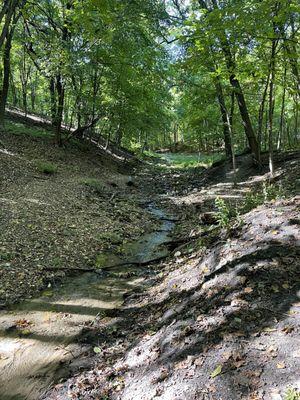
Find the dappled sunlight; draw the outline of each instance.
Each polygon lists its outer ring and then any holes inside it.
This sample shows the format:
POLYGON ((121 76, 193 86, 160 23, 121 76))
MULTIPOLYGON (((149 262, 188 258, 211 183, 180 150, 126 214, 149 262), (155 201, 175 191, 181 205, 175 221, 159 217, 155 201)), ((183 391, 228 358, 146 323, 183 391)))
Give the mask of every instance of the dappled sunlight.
POLYGON ((11 156, 14 156, 17 155, 11 152, 6 149, 1 149, 0 147, 0 153, 11 156))
POLYGON ((26 198, 22 200, 25 202, 27 202, 33 204, 44 206, 48 206, 51 204, 46 202, 45 202, 38 199, 30 198, 26 198))
MULTIPOLYGON (((43 341, 39 336, 25 339, 19 338, 2 338, 0 332, 0 345, 5 343, 7 349, 11 349, 10 353, 6 352, 2 352, 0 346, 0 369, 1 367, 0 381, 1 385, 0 390, 1 398, 7 394, 11 398, 23 398, 35 400, 41 396, 41 382, 45 385, 51 384, 53 377, 56 373, 58 362, 62 366, 73 358, 76 353, 73 353, 71 349, 61 340, 43 341), (59 343, 63 344, 60 347, 59 343)), ((61 367, 60 376, 64 376, 65 372, 61 367)))
POLYGON ((9 204, 14 205, 18 204, 18 202, 11 199, 5 198, 0 198, 0 202, 4 203, 8 203, 9 204))
MULTIPOLYGON (((270 371, 285 387, 293 381, 293 376, 282 374, 280 360, 286 350, 290 353, 289 360, 292 364, 298 360, 290 349, 298 349, 299 342, 289 337, 287 328, 299 311, 298 295, 286 296, 286 290, 272 294, 274 304, 269 303, 269 291, 265 292, 267 301, 263 298, 259 299, 253 292, 252 278, 247 278, 247 270, 256 269, 256 264, 247 264, 239 271, 240 279, 232 272, 223 274, 204 285, 195 298, 195 292, 186 303, 184 310, 178 310, 170 318, 171 323, 158 330, 154 336, 145 336, 127 355, 124 361, 130 368, 129 375, 134 374, 135 378, 130 380, 131 386, 125 388, 124 398, 129 399, 133 390, 137 397, 146 391, 150 399, 152 391, 149 382, 160 381, 164 393, 163 398, 171 398, 181 392, 177 382, 184 382, 187 372, 189 376, 189 387, 198 390, 205 390, 206 386, 213 384, 219 387, 228 385, 228 381, 243 379, 249 374, 247 382, 247 390, 251 389, 253 376, 248 372, 258 370, 262 380, 269 373, 267 367, 262 374, 262 367, 257 367, 256 362, 263 363, 270 359, 270 371), (214 381, 209 377, 218 365, 221 365, 220 378, 214 381), (247 279, 250 290, 245 291, 241 285, 247 279), (268 344, 261 346, 261 336, 270 340, 268 344), (256 316, 261 313, 264 317, 258 321, 256 316), (182 318, 186 312, 186 319, 182 318), (277 326, 280 319, 280 327, 277 326)), ((266 280, 261 276, 254 279, 257 284, 266 280)), ((230 383, 226 390, 234 390, 230 383)), ((241 384, 239 390, 246 390, 241 384)), ((232 391, 232 396, 237 396, 236 392, 232 391)), ((299 283, 295 288, 298 294, 299 283)), ((265 270, 260 266, 261 274, 265 270)))

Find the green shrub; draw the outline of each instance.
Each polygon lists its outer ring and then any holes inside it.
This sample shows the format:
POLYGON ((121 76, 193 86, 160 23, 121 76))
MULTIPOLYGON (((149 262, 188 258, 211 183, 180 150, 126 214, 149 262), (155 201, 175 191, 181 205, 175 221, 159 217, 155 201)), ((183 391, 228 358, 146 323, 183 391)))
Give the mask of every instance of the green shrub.
POLYGON ((229 227, 230 221, 232 217, 232 213, 230 208, 222 198, 217 197, 215 200, 215 204, 217 211, 215 212, 215 216, 219 226, 225 229, 229 227))
POLYGON ((51 162, 38 161, 36 165, 39 172, 49 175, 55 174, 57 172, 58 168, 55 164, 49 163, 51 162))

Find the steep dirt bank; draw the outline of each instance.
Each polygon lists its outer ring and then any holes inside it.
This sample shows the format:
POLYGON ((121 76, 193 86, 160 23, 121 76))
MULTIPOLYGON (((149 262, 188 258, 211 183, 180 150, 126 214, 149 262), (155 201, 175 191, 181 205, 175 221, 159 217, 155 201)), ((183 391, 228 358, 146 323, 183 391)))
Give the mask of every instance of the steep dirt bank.
POLYGON ((175 209, 181 217, 177 224, 178 241, 175 245, 174 256, 169 261, 152 266, 158 277, 148 290, 130 297, 119 313, 119 319, 112 322, 114 329, 109 331, 100 321, 85 333, 91 342, 98 344, 100 351, 94 358, 94 367, 88 372, 78 374, 46 395, 44 399, 59 400, 68 398, 90 400, 100 399, 139 400, 157 399, 188 400, 193 399, 234 400, 283 400, 288 389, 300 390, 299 375, 299 337, 300 325, 299 302, 300 274, 299 255, 300 234, 299 229, 299 159, 294 154, 289 161, 278 163, 276 186, 262 185, 269 180, 267 174, 258 175, 245 158, 239 160, 238 186, 232 185, 232 175, 226 164, 215 167, 201 175, 159 173, 151 177, 151 172, 143 171, 149 186, 175 209), (223 230, 213 225, 207 225, 203 214, 213 210, 216 197, 221 197, 234 207, 244 208, 244 214, 235 218, 223 230), (256 200, 263 198, 262 205, 257 205, 256 200), (164 182, 164 186, 159 186, 160 179, 164 182))
POLYGON ((27 298, 48 285, 47 293, 51 296, 51 287, 66 274, 78 269, 89 269, 98 268, 100 262, 99 255, 104 251, 120 252, 124 243, 152 230, 156 224, 155 219, 144 207, 145 200, 140 189, 133 185, 129 176, 132 172, 132 167, 128 164, 114 161, 93 146, 78 144, 70 144, 65 148, 54 148, 48 133, 19 125, 10 127, 10 133, 1 133, 1 139, 7 151, 0 147, 0 229, 0 306, 27 298))

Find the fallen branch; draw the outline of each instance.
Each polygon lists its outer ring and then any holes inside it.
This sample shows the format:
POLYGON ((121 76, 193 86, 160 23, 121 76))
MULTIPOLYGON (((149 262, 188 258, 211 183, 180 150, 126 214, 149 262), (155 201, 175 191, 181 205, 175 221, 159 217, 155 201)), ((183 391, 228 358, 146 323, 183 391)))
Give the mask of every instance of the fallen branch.
POLYGON ((93 268, 79 268, 75 267, 65 268, 49 267, 45 267, 41 270, 44 271, 49 271, 58 272, 62 271, 75 272, 81 272, 83 273, 88 272, 97 273, 97 274, 101 273, 102 270, 97 269, 93 268))
POLYGON ((65 268, 49 267, 45 267, 41 270, 46 271, 51 271, 58 272, 62 271, 75 272, 83 272, 81 273, 89 272, 94 273, 101 274, 102 271, 108 271, 112 269, 124 266, 134 265, 141 266, 149 265, 160 261, 168 257, 169 253, 162 256, 157 257, 146 261, 126 261, 104 267, 98 269, 92 268, 79 268, 75 267, 65 268))

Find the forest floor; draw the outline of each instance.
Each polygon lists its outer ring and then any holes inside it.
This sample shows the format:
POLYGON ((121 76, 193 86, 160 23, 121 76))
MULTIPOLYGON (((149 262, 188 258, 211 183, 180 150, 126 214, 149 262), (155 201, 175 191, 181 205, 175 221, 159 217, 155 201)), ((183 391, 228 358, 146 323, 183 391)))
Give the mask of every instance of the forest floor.
MULTIPOLYGON (((249 156, 238 157, 237 185, 233 185, 233 177, 228 163, 220 163, 209 169, 175 170, 165 166, 145 165, 125 166, 111 160, 95 149, 85 146, 60 149, 49 147, 49 139, 10 132, 1 139, 8 151, 0 151, 1 177, 1 242, 0 265, 1 282, 0 295, 2 306, 27 298, 46 288, 41 295, 51 299, 56 282, 68 280, 72 269, 100 269, 104 261, 96 257, 104 253, 121 254, 124 243, 161 228, 156 217, 148 212, 146 206, 151 201, 167 211, 165 219, 174 219, 177 225, 168 243, 170 256, 148 266, 144 285, 133 292, 123 291, 124 302, 100 314, 85 316, 75 341, 85 344, 84 353, 70 355, 67 361, 69 379, 59 383, 42 398, 50 400, 64 400, 68 399, 97 400, 111 399, 130 400, 170 399, 253 400, 296 400, 300 385, 299 373, 300 365, 300 273, 299 188, 300 170, 299 153, 277 158, 276 176, 272 185, 268 185, 269 176, 266 170, 259 173, 252 167, 249 156), (222 229, 215 222, 216 198, 222 198, 229 204, 217 217, 225 223, 222 229), (54 164, 58 171, 46 175, 40 162, 54 164), (227 221, 227 213, 231 210, 236 215, 227 221)), ((29 341, 32 328, 26 314, 18 329, 27 331, 29 341)), ((67 329, 74 329, 70 307, 68 313, 63 313, 67 329)), ((34 399, 26 396, 12 396, 9 392, 3 399, 34 399)), ((5 361, 0 342, 0 363, 5 361)), ((45 380, 45 371, 40 370, 40 377, 45 380)))

